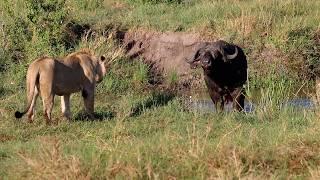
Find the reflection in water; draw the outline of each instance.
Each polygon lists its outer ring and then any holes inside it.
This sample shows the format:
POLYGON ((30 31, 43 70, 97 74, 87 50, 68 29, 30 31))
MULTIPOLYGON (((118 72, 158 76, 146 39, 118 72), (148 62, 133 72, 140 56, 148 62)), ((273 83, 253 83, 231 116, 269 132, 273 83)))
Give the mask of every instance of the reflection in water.
MULTIPOLYGON (((191 109, 203 112, 215 112, 215 107, 211 99, 207 98, 197 99, 191 96, 188 103, 190 108, 191 109)), ((314 109, 316 106, 315 102, 309 98, 303 97, 304 98, 299 97, 301 98, 293 98, 283 103, 282 102, 282 107, 290 107, 304 109, 314 109)), ((244 110, 247 113, 252 112, 254 111, 257 104, 247 101, 245 101, 245 105, 244 110)), ((229 112, 233 110, 232 108, 232 104, 227 104, 229 105, 225 106, 225 111, 229 112)))
POLYGON ((283 104, 286 108, 286 106, 298 108, 307 109, 312 109, 316 107, 316 105, 314 101, 308 98, 294 98, 296 99, 291 99, 287 101, 284 103, 283 104))
MULTIPOLYGON (((189 102, 189 107, 194 110, 206 112, 215 112, 215 107, 211 99, 194 99, 189 102)), ((247 101, 245 101, 245 106, 244 108, 245 112, 253 112, 254 110, 254 105, 251 103, 247 101)), ((225 111, 230 112, 233 110, 231 102, 225 106, 225 111)))

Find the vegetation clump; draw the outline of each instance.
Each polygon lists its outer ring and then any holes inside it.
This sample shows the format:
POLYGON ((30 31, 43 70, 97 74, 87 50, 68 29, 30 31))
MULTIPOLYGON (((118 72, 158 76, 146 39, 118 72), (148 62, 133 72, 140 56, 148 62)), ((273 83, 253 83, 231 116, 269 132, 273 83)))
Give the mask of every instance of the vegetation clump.
MULTIPOLYGON (((177 178, 182 179, 234 179, 305 178, 318 179, 320 175, 319 111, 316 105, 306 109, 289 106, 292 99, 296 100, 301 94, 311 99, 314 95, 314 85, 313 78, 318 75, 320 54, 319 37, 320 1, 281 0, 265 1, 246 0, 244 1, 232 0, 81 0, 77 1, 65 0, 1 0, 0 5, 0 110, 0 176, 9 179, 31 178, 36 179, 88 178, 97 179, 106 178, 159 179, 177 178), (176 93, 179 77, 174 71, 162 80, 164 86, 160 88, 153 83, 155 76, 150 70, 150 66, 137 59, 132 60, 125 57, 115 30, 133 30, 165 32, 197 32, 205 40, 223 39, 240 45, 248 56, 249 81, 246 85, 246 97, 253 105, 253 111, 245 113, 232 112, 220 113, 193 108, 194 100, 201 102, 207 98, 205 93, 184 91, 176 93), (46 55, 59 57, 82 48, 92 49, 99 55, 105 55, 111 66, 105 78, 97 88, 96 101, 97 121, 92 121, 82 116, 82 101, 81 94, 72 95, 74 118, 68 123, 55 118, 56 125, 46 126, 41 118, 42 110, 38 102, 36 113, 37 119, 32 125, 13 118, 14 110, 22 108, 25 97, 21 91, 25 91, 25 78, 27 65, 36 58, 46 55)), ((54 106, 53 117, 59 117, 60 111, 54 106)))

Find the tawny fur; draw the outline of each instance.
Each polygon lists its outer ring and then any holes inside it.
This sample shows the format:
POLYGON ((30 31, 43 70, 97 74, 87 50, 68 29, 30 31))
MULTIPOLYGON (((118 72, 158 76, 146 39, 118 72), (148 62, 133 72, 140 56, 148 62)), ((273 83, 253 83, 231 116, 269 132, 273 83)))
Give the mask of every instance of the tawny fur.
POLYGON ((103 55, 99 58, 96 57, 91 50, 85 49, 71 54, 60 60, 54 58, 46 57, 40 58, 31 63, 28 69, 26 80, 27 90, 27 106, 24 112, 17 111, 14 116, 17 118, 21 118, 24 114, 28 115, 29 122, 33 121, 35 103, 39 94, 41 95, 43 103, 43 110, 47 123, 51 123, 51 113, 54 101, 54 96, 57 95, 61 96, 61 105, 63 116, 69 119, 71 117, 70 106, 70 94, 77 92, 82 91, 84 101, 85 110, 92 119, 94 111, 94 95, 96 83, 101 82, 106 73, 106 68, 104 64, 105 57, 103 55))

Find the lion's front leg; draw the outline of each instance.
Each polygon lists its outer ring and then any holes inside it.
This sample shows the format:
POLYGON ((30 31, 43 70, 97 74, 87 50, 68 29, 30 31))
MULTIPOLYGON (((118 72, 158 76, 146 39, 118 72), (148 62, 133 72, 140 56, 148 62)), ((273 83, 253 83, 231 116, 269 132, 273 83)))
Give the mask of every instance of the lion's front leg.
POLYGON ((92 88, 83 89, 82 91, 83 101, 84 99, 85 110, 91 120, 92 119, 94 118, 94 87, 92 88))
POLYGON ((62 96, 61 97, 61 108, 63 117, 69 120, 71 119, 70 103, 70 94, 62 96))

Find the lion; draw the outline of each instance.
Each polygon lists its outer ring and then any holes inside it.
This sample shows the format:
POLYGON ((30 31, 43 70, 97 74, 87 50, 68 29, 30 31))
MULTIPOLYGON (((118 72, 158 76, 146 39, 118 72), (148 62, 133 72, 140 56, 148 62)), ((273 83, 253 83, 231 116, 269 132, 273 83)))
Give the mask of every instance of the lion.
POLYGON ((84 101, 85 110, 90 119, 94 117, 94 96, 96 84, 102 81, 107 71, 104 61, 106 59, 103 55, 98 58, 89 50, 81 50, 81 51, 73 53, 60 60, 49 57, 43 57, 36 60, 31 63, 28 68, 26 80, 27 92, 27 106, 24 112, 15 111, 15 118, 21 118, 24 114, 28 114, 28 121, 31 123, 34 117, 34 111, 37 98, 40 92, 43 103, 44 116, 48 125, 51 121, 51 112, 53 107, 55 95, 61 96, 61 108, 63 117, 69 119, 71 118, 70 105, 70 94, 81 91, 84 101))

